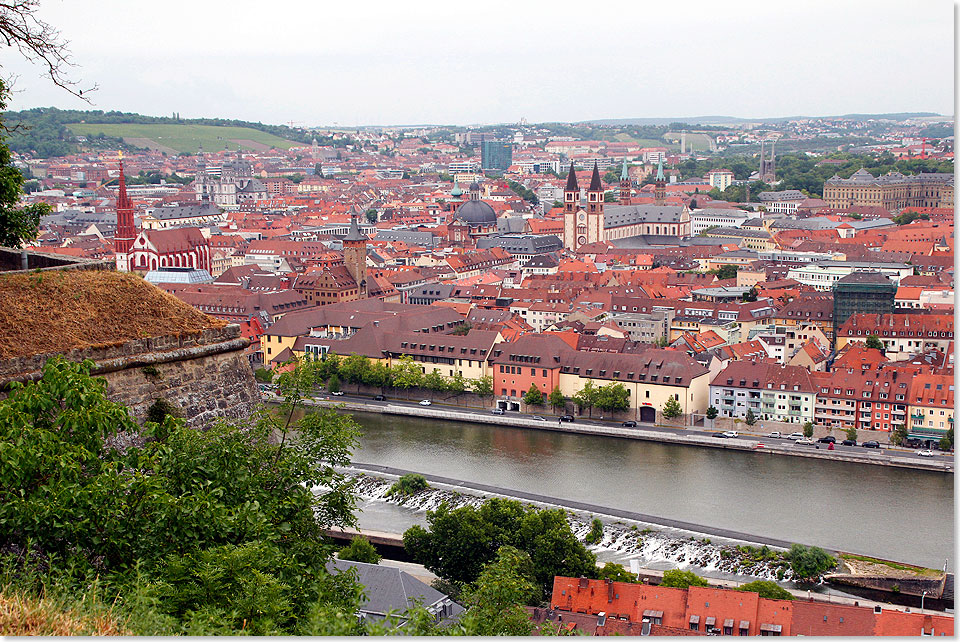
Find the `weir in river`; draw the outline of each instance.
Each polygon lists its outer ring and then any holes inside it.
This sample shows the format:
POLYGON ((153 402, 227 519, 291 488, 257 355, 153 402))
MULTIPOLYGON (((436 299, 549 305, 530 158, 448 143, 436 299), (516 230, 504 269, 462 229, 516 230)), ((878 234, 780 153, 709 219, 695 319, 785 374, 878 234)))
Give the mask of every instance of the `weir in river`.
MULTIPOLYGON (((764 457, 753 454, 484 425, 355 413, 365 432, 354 460, 507 488, 735 531, 763 537, 898 560, 935 568, 953 565, 953 476, 943 474, 808 459, 764 457)), ((361 519, 370 528, 400 533, 424 517, 369 502, 361 519)))

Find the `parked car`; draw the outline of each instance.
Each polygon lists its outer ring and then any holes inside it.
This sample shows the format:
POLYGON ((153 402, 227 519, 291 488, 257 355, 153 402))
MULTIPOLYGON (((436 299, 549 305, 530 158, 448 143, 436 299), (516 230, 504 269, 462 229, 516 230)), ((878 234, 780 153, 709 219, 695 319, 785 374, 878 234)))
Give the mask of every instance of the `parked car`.
POLYGON ((638 425, 636 421, 629 420, 631 421, 626 421, 622 422, 622 426, 625 427, 637 427, 638 425))
POLYGON ((831 444, 836 443, 836 438, 832 436, 828 435, 818 439, 818 443, 829 443, 831 444))
POLYGON ((535 415, 531 417, 532 420, 541 421, 545 421, 545 418, 541 416, 537 415, 535 415))
POLYGON ((575 420, 573 416, 568 414, 569 415, 563 415, 559 417, 559 421, 564 422, 574 422, 575 420))
POLYGON ((338 391, 330 393, 335 396, 343 396, 345 392, 341 391, 338 391))
POLYGON ((878 441, 872 441, 867 441, 863 442, 862 447, 867 448, 869 448, 880 449, 880 445, 878 441))
POLYGON ((795 441, 795 445, 816 445, 816 442, 811 438, 801 437, 795 441))
POLYGON ((933 451, 928 449, 923 449, 925 450, 920 450, 917 452, 918 456, 925 457, 931 457, 935 456, 933 451))
POLYGON ((841 442, 843 446, 856 446, 857 444, 857 440, 846 439, 841 442))
POLYGON ((777 431, 773 431, 767 435, 767 438, 774 438, 778 439, 782 438, 781 432, 777 431))
POLYGON ((504 409, 500 408, 495 408, 490 412, 495 415, 504 415, 505 413, 504 409))
POLYGON ((374 400, 379 401, 385 401, 385 396, 381 394, 379 394, 374 397, 374 400))
POLYGON ((428 406, 432 405, 432 402, 430 400, 426 399, 419 401, 419 405, 424 406, 428 406))
POLYGON ((725 431, 723 434, 724 437, 729 438, 737 438, 739 435, 737 431, 725 431))
POLYGON ((800 432, 796 432, 789 434, 786 438, 788 439, 795 440, 804 438, 804 435, 800 432))

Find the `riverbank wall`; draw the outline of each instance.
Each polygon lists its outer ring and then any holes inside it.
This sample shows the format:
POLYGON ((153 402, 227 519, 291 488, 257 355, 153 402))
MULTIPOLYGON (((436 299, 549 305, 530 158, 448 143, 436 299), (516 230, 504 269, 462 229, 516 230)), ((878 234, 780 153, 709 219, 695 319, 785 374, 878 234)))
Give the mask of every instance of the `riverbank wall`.
MULTIPOLYGON (((541 421, 522 416, 484 414, 434 406, 411 406, 387 403, 371 403, 355 400, 341 401, 335 397, 331 399, 307 399, 304 403, 309 406, 328 407, 336 406, 346 411, 408 416, 442 420, 496 425, 646 441, 748 452, 761 456, 788 456, 813 458, 844 462, 906 468, 946 473, 954 473, 954 461, 921 459, 906 451, 903 455, 865 451, 855 454, 810 447, 800 447, 779 440, 753 439, 725 439, 702 434, 658 430, 657 426, 642 424, 635 428, 584 422, 558 422, 551 418, 541 421)), ((264 402, 275 402, 279 399, 271 392, 261 392, 264 402)))

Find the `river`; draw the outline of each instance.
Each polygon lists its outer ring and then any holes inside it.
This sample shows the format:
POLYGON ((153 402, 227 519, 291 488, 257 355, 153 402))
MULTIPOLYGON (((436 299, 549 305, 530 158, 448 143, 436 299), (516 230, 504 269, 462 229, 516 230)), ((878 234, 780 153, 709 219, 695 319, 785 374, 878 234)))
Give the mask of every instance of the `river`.
MULTIPOLYGON (((353 413, 365 432, 353 460, 486 484, 791 541, 940 568, 949 560, 948 570, 953 570, 954 528, 953 475, 905 469, 684 446, 369 413, 353 413)), ((397 533, 424 517, 377 502, 366 501, 360 523, 367 528, 397 533)))

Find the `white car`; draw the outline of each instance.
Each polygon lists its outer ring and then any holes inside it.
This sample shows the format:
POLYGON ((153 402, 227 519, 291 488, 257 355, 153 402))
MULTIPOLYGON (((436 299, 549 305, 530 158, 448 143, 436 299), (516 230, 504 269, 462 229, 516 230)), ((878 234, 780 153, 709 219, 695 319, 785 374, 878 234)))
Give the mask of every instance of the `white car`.
POLYGON ((338 391, 330 393, 335 396, 343 396, 344 394, 345 393, 341 391, 338 391))
POLYGON ((428 406, 432 405, 432 402, 430 400, 426 399, 419 401, 419 405, 424 406, 428 406))
POLYGON ((789 439, 794 440, 805 438, 803 434, 799 432, 796 432, 792 433, 785 438, 789 439))
POLYGON ((739 435, 737 431, 725 431, 723 434, 724 437, 729 438, 737 438, 739 435))
POLYGON ((779 439, 783 437, 779 431, 775 431, 770 433, 765 437, 770 438, 774 438, 779 439))
POLYGON ((925 449, 924 450, 920 450, 917 452, 918 456, 925 457, 933 457, 935 456, 932 450, 925 449))

